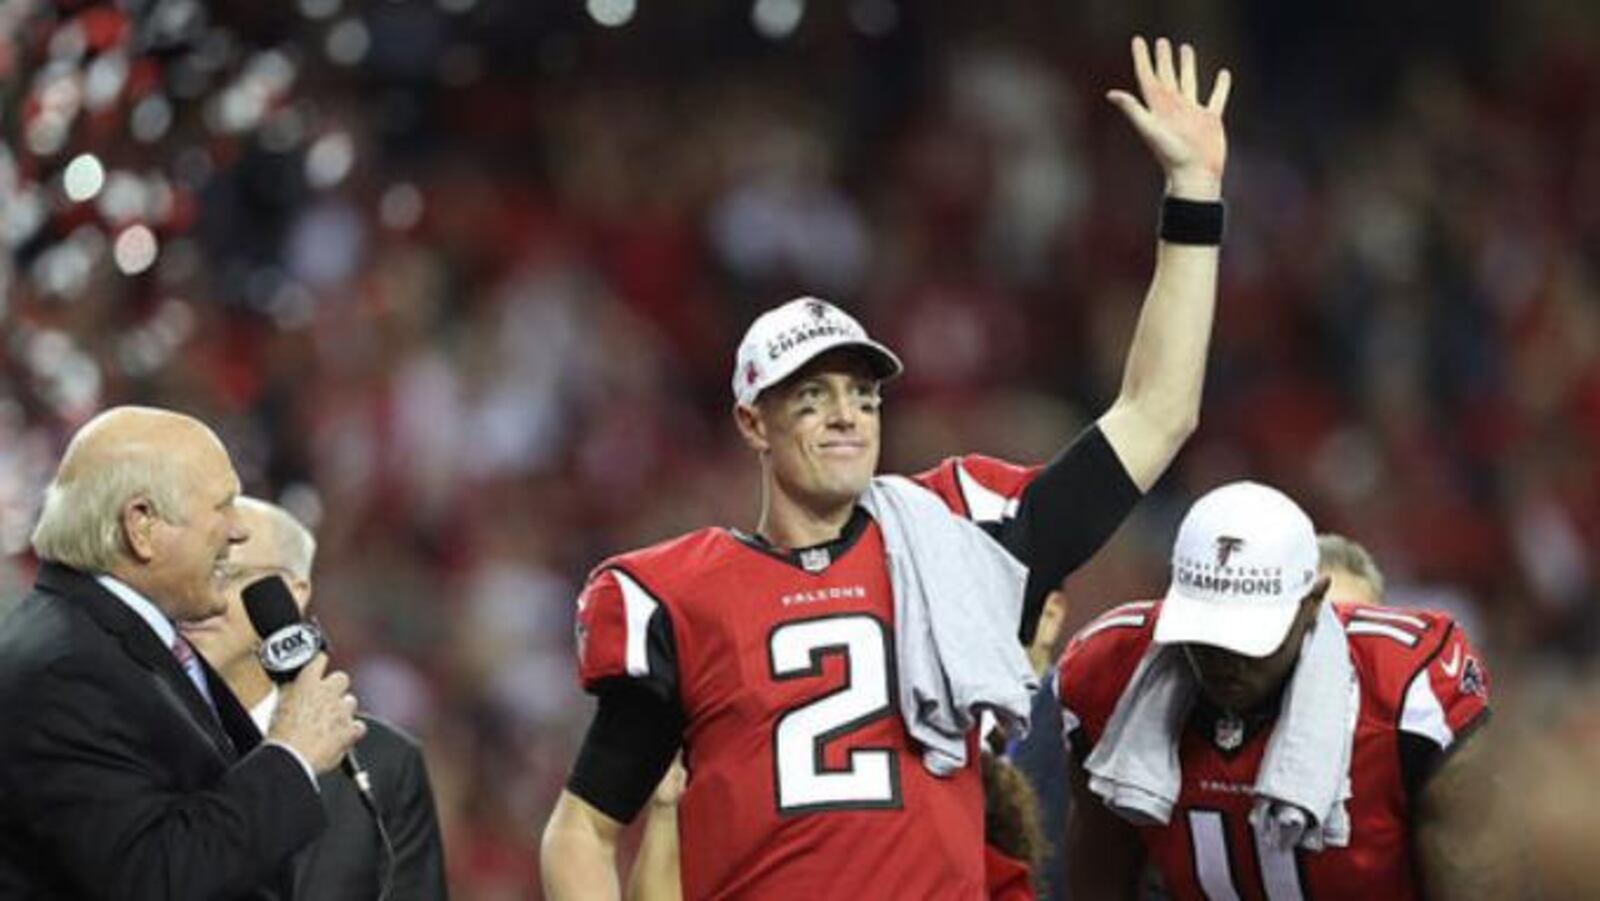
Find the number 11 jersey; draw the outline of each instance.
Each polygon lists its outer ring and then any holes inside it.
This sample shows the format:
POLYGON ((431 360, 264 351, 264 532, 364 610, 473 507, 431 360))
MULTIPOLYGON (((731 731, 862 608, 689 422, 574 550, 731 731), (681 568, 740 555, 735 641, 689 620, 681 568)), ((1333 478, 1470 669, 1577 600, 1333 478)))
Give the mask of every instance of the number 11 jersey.
MULTIPOLYGON (((1248 819, 1255 802, 1254 788, 1272 731, 1271 722, 1226 738, 1199 704, 1178 739, 1182 785, 1168 825, 1140 826, 1139 833, 1172 898, 1289 901, 1311 898, 1376 898, 1405 901, 1423 896, 1412 850, 1414 807, 1428 780, 1465 737, 1488 715, 1488 680, 1482 664, 1461 630, 1445 615, 1430 611, 1334 604, 1361 691, 1349 771, 1351 796, 1345 802, 1351 825, 1349 844, 1317 852, 1278 848, 1258 836, 1248 819)), ((1116 607, 1078 633, 1065 651, 1056 674, 1069 744, 1080 765, 1087 760, 1152 639, 1161 603, 1146 601, 1116 607)))

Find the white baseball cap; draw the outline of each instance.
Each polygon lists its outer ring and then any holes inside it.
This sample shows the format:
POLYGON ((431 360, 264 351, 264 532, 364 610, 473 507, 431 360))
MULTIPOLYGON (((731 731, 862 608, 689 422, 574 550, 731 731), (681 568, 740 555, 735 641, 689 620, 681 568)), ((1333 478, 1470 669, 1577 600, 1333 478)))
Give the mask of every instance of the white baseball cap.
POLYGON ((1191 507, 1181 523, 1173 551, 1171 580, 1154 633, 1154 641, 1162 644, 1193 643, 1209 645, 1254 658, 1269 656, 1283 643, 1302 601, 1317 580, 1319 554, 1315 531, 1310 518, 1293 500, 1278 490, 1256 482, 1243 481, 1226 484, 1204 495, 1191 507))
POLYGON ((752 404, 762 391, 780 382, 822 353, 840 347, 861 348, 879 380, 892 379, 904 370, 900 359, 885 346, 869 337, 858 321, 834 305, 814 297, 796 298, 762 314, 748 328, 738 348, 732 382, 734 396, 740 404, 752 404))

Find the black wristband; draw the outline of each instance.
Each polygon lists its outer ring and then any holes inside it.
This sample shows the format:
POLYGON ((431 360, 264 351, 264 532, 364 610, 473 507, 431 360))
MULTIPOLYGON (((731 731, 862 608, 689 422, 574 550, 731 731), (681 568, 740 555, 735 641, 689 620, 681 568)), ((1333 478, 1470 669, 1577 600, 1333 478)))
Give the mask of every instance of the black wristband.
POLYGON ((1219 246, 1224 233, 1225 205, 1221 202, 1192 201, 1168 196, 1163 200, 1159 235, 1161 240, 1171 243, 1190 245, 1219 246))

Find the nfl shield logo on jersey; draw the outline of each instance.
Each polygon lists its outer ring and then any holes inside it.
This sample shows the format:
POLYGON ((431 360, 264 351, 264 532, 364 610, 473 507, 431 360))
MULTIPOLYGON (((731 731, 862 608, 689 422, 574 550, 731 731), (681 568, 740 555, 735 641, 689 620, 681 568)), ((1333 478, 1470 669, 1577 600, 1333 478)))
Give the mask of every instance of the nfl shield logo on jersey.
POLYGON ((811 548, 801 551, 799 556, 801 567, 808 572, 816 573, 824 570, 831 564, 831 556, 827 548, 811 548))
POLYGON ((1243 744, 1245 729, 1245 723, 1237 716, 1229 712, 1215 722, 1214 741, 1218 748, 1225 751, 1234 751, 1243 744))

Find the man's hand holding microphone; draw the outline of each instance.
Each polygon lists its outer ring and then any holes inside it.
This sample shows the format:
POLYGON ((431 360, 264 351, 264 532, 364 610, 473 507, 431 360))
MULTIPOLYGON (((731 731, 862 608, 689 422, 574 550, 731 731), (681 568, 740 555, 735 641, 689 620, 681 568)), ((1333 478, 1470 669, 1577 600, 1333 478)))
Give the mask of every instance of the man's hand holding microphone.
POLYGON ((328 672, 328 656, 320 651, 290 682, 280 686, 280 700, 265 738, 292 748, 320 775, 337 767, 366 731, 365 723, 355 717, 358 702, 349 691, 350 678, 341 671, 328 672))
POLYGON ((354 744, 366 733, 366 725, 356 717, 357 702, 350 690, 350 679, 343 671, 330 671, 325 639, 316 625, 301 619, 299 609, 287 585, 278 576, 259 580, 243 590, 245 610, 262 643, 260 653, 262 666, 279 688, 279 702, 268 729, 265 740, 282 744, 296 752, 320 775, 344 763, 360 786, 364 774, 351 755, 354 744))

